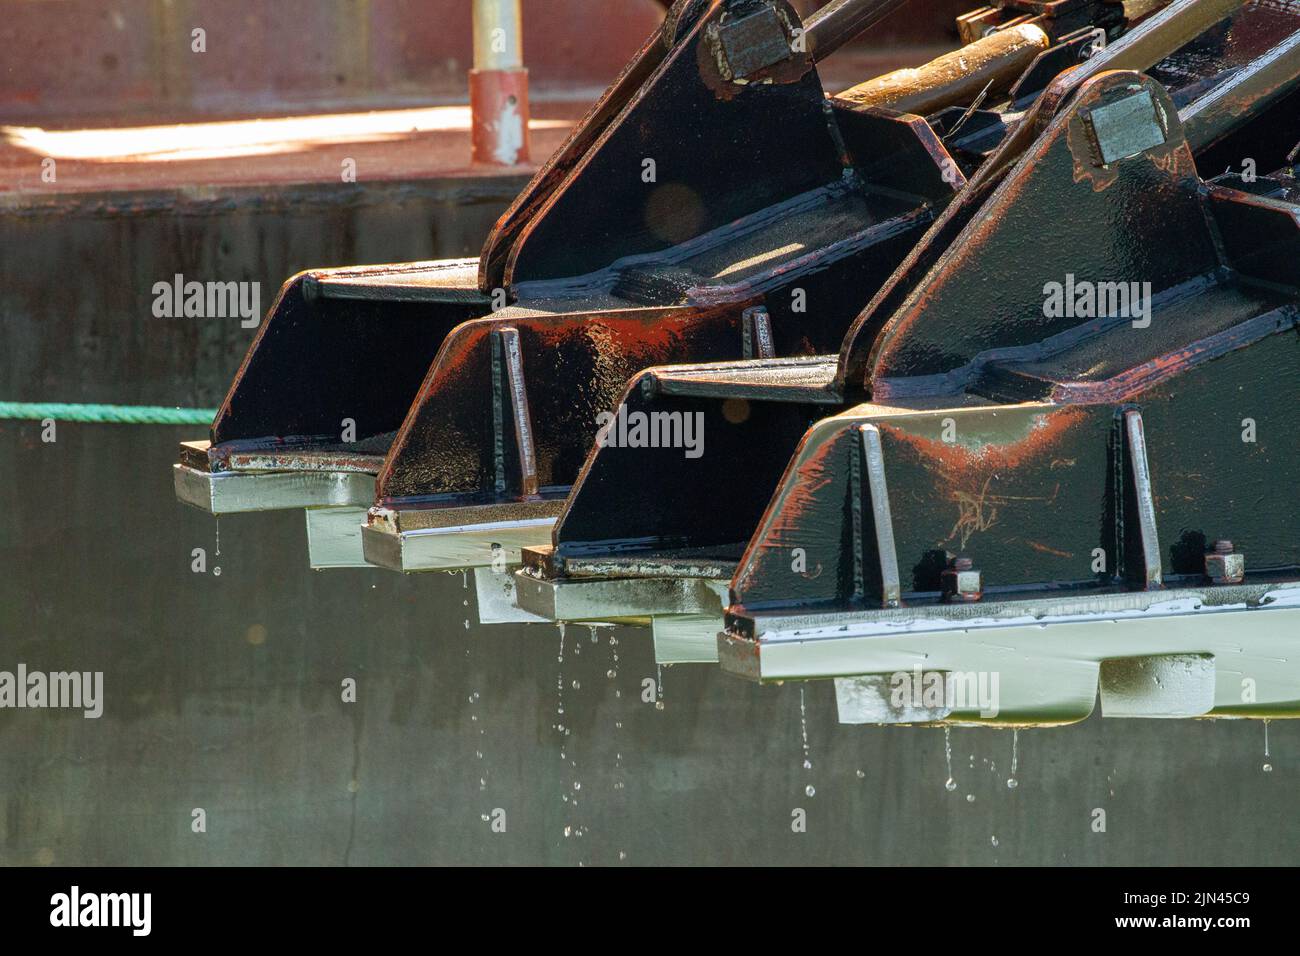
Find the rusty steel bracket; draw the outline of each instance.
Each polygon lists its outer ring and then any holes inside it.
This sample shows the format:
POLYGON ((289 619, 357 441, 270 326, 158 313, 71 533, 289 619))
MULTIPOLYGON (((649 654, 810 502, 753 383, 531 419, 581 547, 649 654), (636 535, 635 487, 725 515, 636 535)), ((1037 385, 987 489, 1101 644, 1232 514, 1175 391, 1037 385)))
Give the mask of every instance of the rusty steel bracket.
MULTIPOLYGON (((602 413, 616 408, 627 376, 650 364, 730 357, 791 357, 825 352, 839 342, 848 322, 953 194, 958 194, 982 155, 967 149, 966 168, 956 162, 925 120, 833 97, 825 101, 811 64, 817 58, 792 49, 759 83, 736 84, 717 51, 747 35, 763 49, 753 55, 771 67, 779 40, 796 35, 794 11, 781 3, 736 2, 703 10, 643 91, 605 132, 600 153, 585 159, 539 221, 521 234, 509 265, 519 303, 479 323, 467 323, 445 342, 379 477, 377 504, 363 536, 373 561, 402 570, 443 569, 466 559, 463 547, 441 555, 424 531, 441 521, 438 509, 497 508, 513 500, 519 518, 538 528, 576 479, 602 413), (538 482, 536 492, 510 483, 485 500, 479 463, 488 456, 483 429, 473 419, 484 346, 494 323, 508 324, 518 332, 532 394, 538 482), (710 132, 729 127, 741 150, 718 149, 705 166, 662 106, 679 100, 710 132), (638 192, 615 172, 635 166, 648 153, 664 168, 682 153, 682 178, 662 191, 638 192), (564 257, 604 247, 613 264, 589 275, 565 277, 564 257), (584 211, 599 205, 631 206, 630 227, 614 233, 584 211), (601 305, 581 320, 538 315, 563 309, 562 293, 601 305), (665 246, 667 236, 693 208, 703 217, 688 239, 665 246), (423 536, 422 554, 381 536, 423 536), (810 123, 808 135, 796 135, 793 119, 810 123), (767 155, 774 142, 784 143, 779 157, 767 155), (716 346, 690 341, 705 333, 716 346), (770 203, 737 219, 736 213, 770 203), (747 207, 732 205, 743 194, 747 207)), ((985 126, 979 135, 996 144, 998 129, 985 126)))
MULTIPOLYGON (((833 348, 865 299, 890 273, 982 158, 973 152, 958 165, 924 119, 824 97, 814 63, 898 4, 854 1, 832 5, 803 27, 786 0, 699 0, 675 5, 663 27, 498 224, 478 262, 423 263, 309 272, 287 284, 249 352, 212 428, 213 458, 177 488, 193 501, 214 507, 212 489, 227 478, 219 450, 250 443, 292 456, 346 454, 364 447, 377 498, 360 539, 377 564, 407 571, 487 562, 495 545, 515 556, 522 542, 542 540, 593 438, 596 414, 613 406, 628 375, 657 362, 817 353, 833 348), (714 143, 708 150, 682 134, 684 116, 714 143)), ((259 474, 244 507, 332 502, 298 481, 299 499, 272 493, 273 480, 259 474)))
POLYGON ((453 536, 442 512, 454 513, 467 541, 480 534, 479 524, 498 524, 510 539, 485 538, 517 559, 520 542, 552 520, 597 435, 599 415, 615 408, 629 375, 663 362, 808 354, 835 347, 870 289, 884 280, 966 179, 922 118, 826 100, 811 55, 763 33, 770 28, 789 40, 799 28, 797 15, 784 0, 737 0, 703 7, 673 48, 517 239, 505 269, 514 302, 446 336, 378 477, 377 501, 362 537, 369 558, 382 566, 406 571, 439 569, 492 560, 486 547, 472 559, 453 536), (502 381, 490 342, 505 327, 517 342, 518 372, 509 407, 531 409, 529 470, 496 467, 504 431, 523 434, 517 426, 482 415, 486 399, 505 409, 491 383, 502 381), (786 55, 759 82, 736 83, 716 54, 731 63, 755 43, 747 71, 781 46, 786 55), (513 517, 493 519, 505 507, 513 517))
MULTIPOLYGON (((1157 350, 1128 367, 1131 349, 1121 346, 1089 381, 1063 377, 1038 386, 1053 394, 1088 394, 1090 402, 1122 400, 1172 369, 1196 367, 1292 327, 1295 306, 1264 291, 1273 282, 1289 282, 1282 259, 1293 246, 1294 221, 1282 208, 1204 185, 1172 98, 1162 85, 1133 74, 1105 74, 1104 64, 1154 58, 1157 69, 1169 67, 1155 52, 1162 37, 1171 56, 1183 57, 1188 45, 1211 52, 1224 34, 1197 4, 1184 4, 1126 47, 1117 43, 1099 55, 1079 85, 1060 86, 1051 99, 1061 111, 1035 142, 1018 144, 983 197, 955 221, 950 209, 924 240, 929 258, 913 253, 864 313, 889 316, 871 332, 861 319, 838 361, 809 359, 796 366, 774 363, 651 370, 632 383, 624 399, 629 408, 648 414, 700 414, 717 454, 702 465, 661 450, 597 449, 588 462, 549 546, 525 552, 530 574, 560 587, 588 588, 611 572, 589 575, 586 569, 615 564, 641 578, 656 576, 678 556, 707 555, 720 564, 738 560, 755 525, 775 518, 802 527, 809 518, 807 495, 838 478, 839 467, 806 424, 852 404, 851 369, 860 367, 879 400, 894 406, 984 405, 1035 367, 1014 357, 1102 347, 1101 328, 1043 316, 1043 282, 1072 269, 1096 281, 1128 268, 1154 283, 1162 329, 1180 329, 1194 341, 1174 366, 1157 350), (1170 17, 1191 9, 1201 33, 1170 17), (657 505, 654 488, 673 488, 672 504, 657 505), (783 479, 778 475, 783 448, 796 451, 783 479), (773 487, 789 488, 790 500, 770 496, 773 487), (720 507, 716 488, 728 489, 720 507), (1247 239, 1258 228, 1258 248, 1247 239)), ((775 564, 788 595, 752 596, 755 605, 794 600, 792 583, 817 581, 846 601, 842 582, 854 580, 853 565, 816 562, 787 540, 775 564)), ((1182 71, 1183 112, 1194 117, 1205 101, 1242 82, 1242 70, 1219 71, 1223 57, 1198 56, 1207 76, 1182 71)), ((846 522, 842 498, 806 533, 836 542, 867 539, 846 522)), ((1278 102, 1259 97, 1236 113, 1229 134, 1251 127, 1278 102)), ((1150 583, 1160 583, 1157 563, 1130 564, 1150 583)), ((1256 22, 1235 12, 1228 19, 1240 37, 1256 22)), ((1287 189, 1278 175, 1256 189, 1268 195, 1287 189)), ((936 579, 946 560, 932 565, 936 579)))
MULTIPOLYGON (((956 373, 955 357, 923 355, 924 327, 954 308, 981 312, 992 304, 958 288, 979 262, 995 261, 991 234, 1019 228, 1010 212, 999 213, 995 230, 966 232, 971 261, 946 260, 918 289, 927 316, 899 314, 875 354, 875 400, 821 422, 807 435, 736 571, 719 650, 723 669, 757 680, 840 677, 845 698, 877 701, 858 715, 869 722, 1052 725, 1086 718, 1100 689, 1105 717, 1300 716, 1300 669, 1279 652, 1300 615, 1300 549, 1294 520, 1252 504, 1300 477, 1296 455, 1253 454, 1241 433, 1243 408, 1265 422, 1276 448, 1295 448, 1300 438, 1291 408, 1300 396, 1300 276, 1286 258, 1300 252, 1300 204, 1182 179, 1188 140, 1162 89, 1109 73, 1088 83, 1057 129, 1066 173, 1103 169, 1075 180, 1117 213, 1149 200, 1159 212, 1143 219, 1139 245, 1115 243, 1079 276, 1148 275, 1156 288, 1146 315, 1100 318, 1032 343, 1021 325, 976 357, 980 371, 956 373), (841 497, 853 488, 854 437, 870 424, 882 435, 892 494, 899 559, 913 569, 899 609, 878 612, 846 571, 863 560, 836 543, 850 538, 841 497), (880 707, 877 692, 911 656, 940 674, 995 674, 1002 680, 1000 702, 992 711, 950 705, 928 713, 880 707), (1137 129, 1117 133, 1121 145, 1101 168, 1087 115, 1148 90, 1169 121, 1158 144, 1146 109, 1123 109, 1137 129), (983 572, 983 594, 975 604, 946 604, 939 576, 954 552, 974 555, 983 572), (1166 181, 1198 215, 1177 216, 1173 196, 1141 191, 1124 197, 1124 181, 1143 182, 1145 159, 1172 149, 1183 158, 1159 163, 1153 179, 1166 181), (1207 574, 1208 554, 1238 555, 1222 530, 1264 558, 1256 572, 1235 561, 1232 576, 1207 574), (819 567, 815 577, 788 573, 791 548, 806 548, 819 567), (1162 278, 1150 253, 1173 246, 1175 235, 1185 254, 1162 278), (1227 671, 1269 684, 1247 700, 1227 671), (1123 158, 1143 136, 1152 144, 1123 158)), ((1040 287, 1058 265, 1042 255, 1020 265, 1020 290, 1040 287)), ((1043 142, 1025 162, 1051 176, 1043 142)), ((1024 317, 1013 290, 996 308, 1024 317)), ((1034 196, 1014 175, 1004 187, 1021 198, 1034 196)), ((1065 261, 1084 265, 1078 249, 1065 261)))
MULTIPOLYGON (((917 118, 856 116, 851 131, 839 134, 808 55, 782 81, 723 97, 702 51, 707 29, 764 8, 791 25, 797 20, 784 0, 684 0, 497 225, 478 260, 309 271, 290 280, 269 312, 212 425, 210 460, 192 464, 177 487, 183 498, 208 509, 319 506, 337 492, 313 491, 297 478, 298 498, 282 494, 287 483, 258 475, 239 498, 215 490, 233 485, 226 472, 248 472, 222 450, 252 444, 289 458, 366 450, 368 475, 379 479, 384 458, 395 445, 406 456, 388 471, 386 496, 463 507, 561 497, 594 432, 589 420, 614 397, 626 376, 647 363, 741 355, 740 308, 797 287, 817 305, 811 320, 790 326, 783 348, 820 350, 838 338, 853 313, 843 295, 850 282, 881 281, 963 180, 943 174, 944 149, 917 118), (519 445, 519 467, 497 468, 485 484, 483 463, 495 463, 495 437, 482 442, 474 424, 474 462, 467 447, 420 448, 430 422, 417 410, 407 435, 405 423, 413 399, 437 390, 432 416, 444 397, 482 409, 501 398, 491 384, 502 370, 489 358, 498 325, 509 338, 510 415, 494 434, 511 431, 519 445), (535 402, 548 412, 581 394, 583 421, 552 415, 538 428, 524 416, 530 386, 553 395, 535 402), (460 469, 455 479, 426 482, 427 469, 407 467, 411 456, 448 458, 460 469), (855 164, 894 155, 905 175, 876 175, 879 185, 864 182, 855 164), (686 116, 720 143, 705 163, 697 146, 681 139, 686 116), (561 368, 524 383, 524 368, 538 348, 561 368), (802 258, 774 243, 783 229, 809 244, 802 258), (663 169, 643 178, 646 155, 654 156, 663 169), (731 261, 718 248, 734 238, 738 250, 731 261), (438 364, 469 356, 474 367, 438 364), (490 329, 467 321, 497 319, 490 329), (460 390, 477 378, 472 398, 460 390)), ((464 435, 461 421, 438 424, 464 435)), ((543 502, 529 524, 554 507, 543 502)), ((414 523, 443 526, 442 518, 414 523)))

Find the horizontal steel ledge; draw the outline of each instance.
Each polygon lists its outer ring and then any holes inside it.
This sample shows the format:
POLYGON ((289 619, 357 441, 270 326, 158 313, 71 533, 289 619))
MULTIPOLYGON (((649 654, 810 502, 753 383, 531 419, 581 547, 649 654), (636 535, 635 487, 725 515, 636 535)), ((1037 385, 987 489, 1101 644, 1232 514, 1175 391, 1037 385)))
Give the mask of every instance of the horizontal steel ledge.
POLYGON ((365 561, 361 538, 361 531, 368 509, 361 506, 334 508, 309 508, 305 510, 309 558, 310 567, 314 570, 345 568, 358 568, 378 570, 365 561))
POLYGON ((397 532, 371 524, 362 528, 362 544, 366 561, 375 566, 401 572, 445 571, 490 567, 496 564, 517 565, 522 562, 522 548, 549 544, 555 517, 541 517, 534 519, 433 528, 397 532))
MULTIPOLYGON (((1239 597, 1238 601, 1215 600, 1208 588, 1001 603, 988 608, 962 608, 962 616, 943 617, 928 607, 842 616, 833 622, 806 620, 779 629, 773 620, 760 621, 760 641, 719 634, 719 661, 724 671, 759 682, 904 674, 922 665, 925 671, 997 676, 1002 700, 996 718, 963 712, 942 722, 1014 725, 1065 723, 1085 718, 1092 710, 1102 662, 1176 655, 1205 655, 1215 662, 1213 704, 1205 716, 1300 717, 1300 655, 1295 654, 1295 635, 1300 632, 1300 581, 1213 590, 1239 597), (1019 616, 1007 610, 1018 603, 1019 616)), ((1136 705, 1125 708, 1124 716, 1171 716, 1157 704, 1143 714, 1136 705)))
POLYGON ((553 621, 609 622, 648 621, 656 617, 708 614, 721 621, 727 590, 727 582, 685 577, 657 578, 543 579, 525 569, 517 572, 516 601, 520 607, 553 621))
POLYGON ((473 569, 477 604, 478 620, 481 625, 512 623, 551 623, 546 619, 521 609, 515 603, 515 568, 479 567, 473 569))
POLYGON ((173 467, 175 492, 178 500, 214 515, 322 507, 367 507, 373 502, 375 493, 375 476, 357 472, 274 472, 253 474, 204 472, 176 463, 173 467))
POLYGON ((721 613, 705 614, 655 616, 651 624, 656 664, 706 663, 715 665, 718 661, 717 636, 725 624, 721 613))

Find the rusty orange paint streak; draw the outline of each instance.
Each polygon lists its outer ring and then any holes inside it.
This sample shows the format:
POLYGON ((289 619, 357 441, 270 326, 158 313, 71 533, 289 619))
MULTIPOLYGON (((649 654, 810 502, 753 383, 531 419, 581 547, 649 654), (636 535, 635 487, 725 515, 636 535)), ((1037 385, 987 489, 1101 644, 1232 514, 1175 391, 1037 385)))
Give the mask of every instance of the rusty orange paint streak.
MULTIPOLYGON (((758 525, 759 533, 751 541, 742 557, 732 590, 732 597, 738 600, 757 570, 760 558, 773 551, 793 546, 789 536, 795 532, 809 533, 802 517, 814 512, 820 503, 818 493, 832 483, 837 469, 833 456, 839 448, 843 432, 830 439, 822 442, 809 453, 807 460, 801 460, 808 435, 802 440, 778 486, 780 490, 770 501, 758 525)), ((815 574, 805 573, 804 577, 815 578, 822 573, 819 563, 815 574)))
POLYGON ((1069 559, 1074 557, 1073 553, 1060 550, 1033 540, 1025 539, 1025 542, 1034 550, 1038 552, 1069 559))
MULTIPOLYGON (((1060 408, 1034 415, 1034 424, 1023 438, 1006 444, 986 443, 973 447, 957 442, 945 442, 940 438, 932 438, 907 431, 904 426, 884 422, 880 423, 881 430, 894 442, 910 447, 919 460, 929 468, 947 476, 958 477, 977 469, 981 476, 1002 469, 1017 469, 1043 456, 1063 441, 1069 431, 1087 420, 1089 412, 1080 408, 1060 408)), ((1068 459, 1054 458, 1059 463, 1068 459)))
POLYGON ((1016 501, 1033 501, 1051 504, 1059 493, 1060 487, 1058 482, 1050 496, 1020 496, 988 495, 988 486, 994 476, 988 475, 978 493, 973 494, 960 489, 954 490, 949 497, 958 504, 958 517, 947 537, 939 544, 947 544, 960 536, 960 548, 964 549, 970 539, 975 533, 989 530, 996 523, 999 506, 1016 501))
POLYGON ((897 425, 882 423, 881 428, 890 440, 910 449, 919 465, 936 474, 935 487, 948 489, 947 500, 956 505, 957 513, 946 539, 936 543, 941 546, 954 543, 963 550, 975 534, 987 531, 996 524, 1000 508, 1015 501, 1036 501, 1050 504, 1059 492, 1059 482, 1050 496, 1022 496, 989 494, 989 488, 994 479, 1004 474, 1013 476, 1033 462, 1047 458, 1049 470, 1068 461, 1053 452, 1071 429, 1087 420, 1087 412, 1082 409, 1060 409, 1035 416, 1033 425, 1023 439, 1005 444, 988 443, 973 447, 910 433, 897 425))

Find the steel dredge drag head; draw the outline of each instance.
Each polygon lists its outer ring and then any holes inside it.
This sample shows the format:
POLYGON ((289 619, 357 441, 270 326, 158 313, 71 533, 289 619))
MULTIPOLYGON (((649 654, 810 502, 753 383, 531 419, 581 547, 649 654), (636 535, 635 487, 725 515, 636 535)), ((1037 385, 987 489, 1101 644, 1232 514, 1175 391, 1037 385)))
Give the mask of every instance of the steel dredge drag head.
POLYGON ((798 16, 785 0, 702 0, 677 4, 667 21, 497 224, 478 260, 314 271, 289 281, 259 332, 204 445, 189 442, 175 471, 178 497, 211 513, 307 508, 309 532, 341 531, 355 552, 350 561, 409 571, 485 566, 545 540, 596 433, 595 417, 613 406, 631 374, 663 363, 826 351, 838 343, 868 291, 883 282, 964 180, 932 129, 917 117, 842 104, 829 110, 814 62, 848 37, 844 23, 814 24, 816 51, 800 48, 798 16))
POLYGON ((1113 717, 1287 717, 1300 715, 1300 663, 1292 647, 1300 614, 1300 547, 1292 521, 1255 504, 1300 477, 1300 431, 1288 411, 1300 388, 1296 334, 1300 311, 1300 207, 1285 175, 1251 193, 1201 181, 1181 122, 1164 88, 1149 78, 1117 71, 1093 78, 992 199, 986 226, 975 223, 884 326, 869 359, 872 400, 819 423, 803 440, 736 572, 719 647, 723 669, 759 681, 835 677, 842 720, 865 723, 952 723, 1017 726, 1066 724, 1089 716, 1100 693, 1102 715, 1113 717), (1067 202, 1077 222, 1036 239, 1034 263, 1012 254, 1032 221, 1055 216, 1052 202, 1067 202), (818 574, 791 574, 789 555, 805 549, 818 574), (980 580, 961 600, 954 576, 978 566, 980 580), (1126 296, 1123 309, 1103 308, 1095 296, 1126 296))
MULTIPOLYGON (((520 605, 547 616, 590 614, 696 622, 695 660, 710 660, 709 613, 722 631, 721 605, 732 604, 718 646, 725 669, 761 680, 903 675, 927 644, 972 635, 985 626, 1063 638, 1019 649, 1003 641, 1003 707, 938 707, 927 719, 1002 725, 1064 723, 1088 715, 1102 686, 1103 711, 1113 716, 1288 716, 1300 695, 1295 674, 1266 672, 1259 660, 1287 659, 1279 637, 1290 625, 1295 529, 1272 530, 1247 509, 1229 519, 1215 514, 1219 501, 1253 500, 1233 493, 1236 461, 1215 466, 1222 492, 1187 485, 1169 494, 1201 506, 1138 506, 1197 442, 1201 409, 1171 406, 1174 397, 1231 395, 1247 383, 1293 382, 1295 195, 1289 168, 1241 190, 1240 176, 1205 184, 1196 167, 1215 169, 1224 151, 1249 143, 1268 169, 1287 161, 1267 128, 1295 122, 1296 24, 1261 23, 1258 9, 1223 16, 1210 5, 1183 4, 1049 95, 1063 111, 1038 117, 1042 131, 1009 159, 990 158, 998 178, 973 181, 855 324, 839 360, 653 369, 633 384, 624 402, 645 416, 702 413, 714 462, 691 461, 677 449, 613 447, 594 451, 549 547, 527 551, 517 596, 520 605), (1244 651, 1250 675, 1221 663, 1237 650, 1133 639, 1051 658, 1034 654, 1096 628, 1168 636, 1195 619, 1202 630, 1219 629, 1233 614, 1259 642, 1244 651), (1253 591, 1214 590, 1198 525, 1217 538, 1221 523, 1268 532, 1253 591), (926 438, 907 438, 903 490, 877 483, 876 498, 903 498, 909 510, 884 537, 907 541, 902 570, 886 575, 868 551, 876 536, 868 474, 898 469, 889 444, 916 427, 926 438), (1117 278, 1136 277, 1133 315, 1058 312, 1045 301, 1047 290, 1118 294, 1117 278), (972 550, 981 600, 944 601, 943 573, 955 554, 972 550), (1061 477, 1086 473, 1089 460, 1097 477, 1065 507, 1061 477), (1156 461, 1131 453, 1160 412, 1156 461), (866 653, 908 633, 917 639, 895 658, 866 653), (883 437, 875 467, 862 450, 868 424, 883 437), (1060 548, 1058 521, 1076 521, 1080 539, 1060 548), (1063 437, 1068 447, 1040 464, 1031 454, 1063 437), (1106 73, 1106 66, 1149 69, 1172 86, 1132 73, 1106 73), (711 604, 708 595, 734 570, 729 596, 711 604), (856 381, 875 401, 858 409, 849 397, 856 381), (1203 14, 1189 49, 1185 15, 1203 14), (838 640, 863 629, 855 657, 838 640), (1264 29, 1256 44, 1224 45, 1224 35, 1240 40, 1264 29), (1124 675, 1150 678, 1122 693, 1124 675), (1207 83, 1181 67, 1201 63, 1207 83), (1040 602, 1060 590, 1063 604, 1040 602)), ((1254 459, 1258 492, 1288 485, 1290 424, 1274 411, 1272 452, 1254 459)), ((1253 452, 1223 407, 1218 409, 1220 451, 1253 452)), ((996 672, 957 666, 978 658, 973 640, 957 643, 955 674, 996 672)), ((1257 391, 1258 415, 1286 406, 1257 391)), ((913 723, 925 717, 915 709, 880 718, 913 723)))
POLYGON ((814 64, 848 36, 843 10, 883 11, 889 3, 846 3, 808 25, 806 46, 791 43, 802 25, 785 0, 685 0, 498 224, 479 260, 309 272, 287 284, 222 406, 209 444, 187 445, 176 470, 178 495, 213 512, 302 506, 321 537, 346 538, 349 558, 403 571, 473 567, 492 618, 649 623, 661 662, 710 661, 751 680, 834 679, 846 722, 1052 725, 1087 717, 1099 693, 1106 716, 1291 716, 1300 696, 1286 640, 1300 600, 1298 529, 1253 507, 1296 479, 1296 430, 1286 414, 1295 385, 1297 194, 1286 153, 1300 139, 1296 12, 1213 0, 1179 0, 1133 24, 1114 21, 1116 4, 1056 6, 1002 3, 972 41, 969 76, 935 60, 921 85, 889 75, 827 99, 814 64), (1251 175, 1209 173, 1248 156, 1251 175), (917 102, 924 118, 888 105, 917 102))

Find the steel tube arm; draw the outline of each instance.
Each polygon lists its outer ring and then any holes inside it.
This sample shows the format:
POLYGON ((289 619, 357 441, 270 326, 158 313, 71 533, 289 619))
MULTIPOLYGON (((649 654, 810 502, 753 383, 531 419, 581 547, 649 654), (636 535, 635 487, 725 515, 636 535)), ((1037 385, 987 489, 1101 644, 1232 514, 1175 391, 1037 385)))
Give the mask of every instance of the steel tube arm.
POLYGON ((806 23, 807 48, 815 60, 823 59, 905 4, 908 0, 834 0, 810 17, 806 23))

